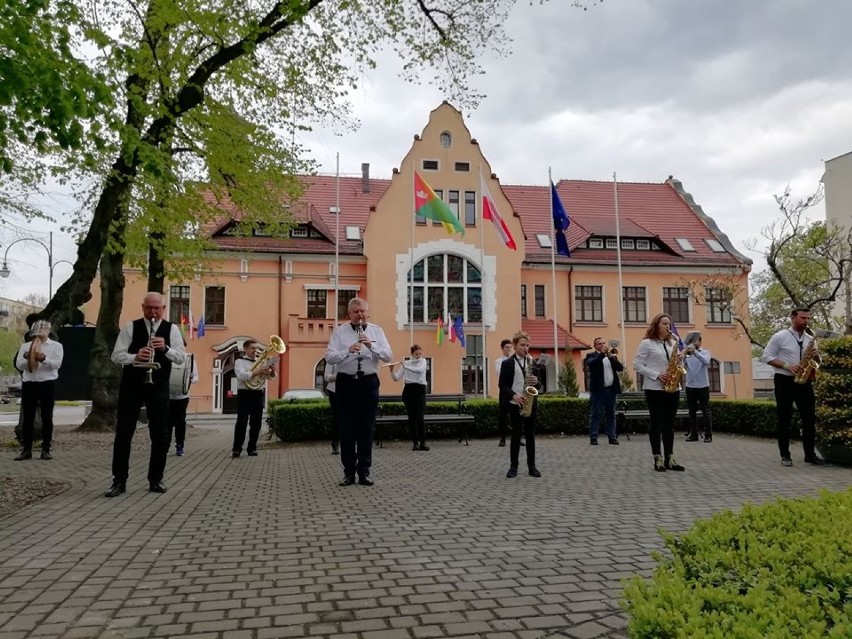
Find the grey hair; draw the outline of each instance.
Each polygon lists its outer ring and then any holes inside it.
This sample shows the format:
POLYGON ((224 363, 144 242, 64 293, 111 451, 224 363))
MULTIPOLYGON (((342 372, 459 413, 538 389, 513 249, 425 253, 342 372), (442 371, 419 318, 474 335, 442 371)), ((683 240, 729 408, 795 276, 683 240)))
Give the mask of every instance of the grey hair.
POLYGON ((355 306, 360 306, 367 310, 368 304, 366 300, 360 297, 354 297, 348 301, 347 312, 352 311, 355 306))

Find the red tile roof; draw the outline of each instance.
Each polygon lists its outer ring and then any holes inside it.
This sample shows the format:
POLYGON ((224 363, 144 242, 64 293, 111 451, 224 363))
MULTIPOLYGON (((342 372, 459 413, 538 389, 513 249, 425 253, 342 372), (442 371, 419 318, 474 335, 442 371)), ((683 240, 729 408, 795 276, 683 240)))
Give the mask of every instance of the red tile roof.
MULTIPOLYGON (((683 189, 680 182, 671 178, 664 183, 618 183, 619 229, 622 238, 648 239, 662 250, 621 250, 623 265, 676 265, 688 260, 693 265, 716 267, 748 267, 752 262, 736 250, 725 235, 683 189), (687 239, 695 250, 685 252, 677 242, 677 238, 687 239), (705 240, 715 240, 725 248, 724 252, 714 252, 705 240)), ((616 237, 616 225, 613 182, 562 180, 556 185, 559 196, 571 220, 567 235, 572 257, 555 256, 559 263, 613 264, 617 258, 615 249, 579 248, 590 237, 616 237)), ((293 212, 297 219, 311 224, 325 238, 237 238, 225 236, 213 237, 221 248, 272 252, 333 253, 337 216, 329 210, 336 204, 336 181, 333 175, 302 177, 306 189, 302 197, 305 207, 293 212)), ((536 234, 550 235, 551 223, 548 186, 503 185, 502 189, 512 206, 514 215, 520 218, 525 238, 525 258, 527 262, 551 262, 550 249, 539 246, 536 234)), ((372 210, 390 184, 390 180, 369 179, 369 193, 363 193, 363 178, 340 177, 340 253, 360 255, 363 249, 362 241, 346 241, 345 230, 346 226, 359 226, 361 238, 372 210)))
MULTIPOLYGON (((522 319, 522 330, 530 335, 530 348, 552 350, 554 343, 553 321, 548 319, 522 319)), ((567 331, 561 326, 557 324, 557 337, 559 348, 569 348, 572 350, 580 350, 591 349, 592 346, 580 340, 567 331)))

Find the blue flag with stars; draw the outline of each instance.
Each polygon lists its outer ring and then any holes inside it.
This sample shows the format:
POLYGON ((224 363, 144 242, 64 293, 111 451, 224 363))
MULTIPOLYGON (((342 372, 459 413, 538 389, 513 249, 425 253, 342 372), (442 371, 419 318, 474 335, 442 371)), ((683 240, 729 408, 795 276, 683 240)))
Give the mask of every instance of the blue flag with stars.
POLYGON ((570 220, 561 201, 552 180, 550 184, 551 189, 552 207, 553 221, 556 244, 556 252, 567 257, 571 257, 565 233, 570 225, 570 220))

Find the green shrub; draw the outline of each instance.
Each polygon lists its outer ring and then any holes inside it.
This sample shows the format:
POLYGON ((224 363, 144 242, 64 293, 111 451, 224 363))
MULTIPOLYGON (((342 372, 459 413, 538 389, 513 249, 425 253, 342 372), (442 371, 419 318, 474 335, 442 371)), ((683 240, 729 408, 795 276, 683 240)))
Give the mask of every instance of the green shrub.
POLYGON ((818 442, 824 445, 852 447, 852 336, 846 336, 835 339, 820 340, 821 366, 814 385, 816 400, 816 433, 818 442))
POLYGON ((660 564, 650 579, 633 578, 626 584, 623 603, 630 616, 628 628, 632 639, 839 639, 852 637, 852 520, 852 489, 841 493, 824 493, 818 498, 782 500, 760 506, 746 505, 740 513, 724 512, 698 523, 684 535, 662 533, 669 556, 656 556, 660 564))

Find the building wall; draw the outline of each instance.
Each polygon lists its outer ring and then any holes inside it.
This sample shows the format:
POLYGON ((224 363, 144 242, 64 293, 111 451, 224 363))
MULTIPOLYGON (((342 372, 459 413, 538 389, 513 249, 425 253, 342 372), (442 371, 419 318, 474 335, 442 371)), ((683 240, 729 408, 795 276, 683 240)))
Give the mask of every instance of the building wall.
MULTIPOLYGON (((822 178, 825 191, 825 201, 826 219, 830 228, 834 225, 848 232, 852 227, 852 153, 847 153, 825 162, 825 172, 822 178)), ((834 316, 846 316, 846 300, 839 300, 835 303, 834 316)), ((847 289, 847 296, 852 296, 847 289)))

